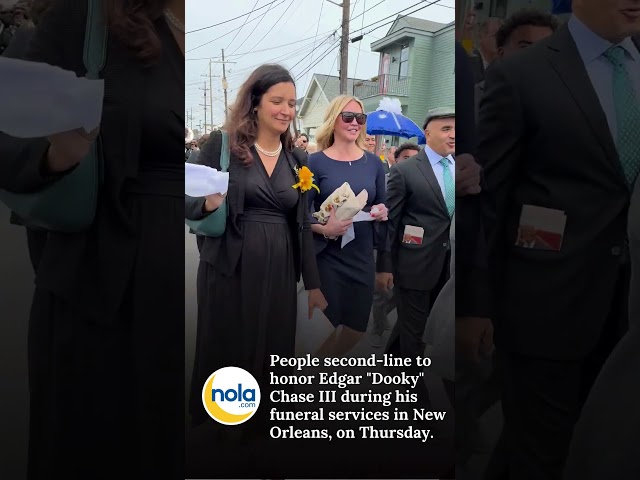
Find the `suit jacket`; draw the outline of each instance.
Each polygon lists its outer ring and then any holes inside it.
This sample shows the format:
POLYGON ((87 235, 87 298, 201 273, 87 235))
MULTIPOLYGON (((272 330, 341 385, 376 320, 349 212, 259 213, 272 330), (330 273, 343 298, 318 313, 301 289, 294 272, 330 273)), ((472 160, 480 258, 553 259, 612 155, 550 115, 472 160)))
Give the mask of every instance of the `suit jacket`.
POLYGON ((476 123, 477 123, 479 116, 480 102, 485 92, 485 82, 481 81, 474 85, 475 115, 476 123))
MULTIPOLYGON (((240 160, 231 155, 229 169, 229 188, 227 198, 229 211, 225 233, 219 237, 199 237, 198 242, 201 260, 208 263, 225 275, 230 276, 235 272, 242 251, 243 237, 240 223, 244 208, 244 203, 247 169, 240 160)), ((290 224, 294 246, 294 261, 297 279, 303 278, 306 290, 320 288, 320 280, 316 262, 313 239, 306 207, 307 203, 307 193, 300 193, 297 208, 295 222, 290 224)), ((222 137, 221 132, 214 132, 205 144, 196 158, 198 164, 209 166, 220 170, 220 157, 222 137)), ((206 217, 203 211, 204 199, 185 196, 185 219, 198 220, 206 217)), ((301 150, 296 148, 290 153, 285 153, 292 168, 306 166, 308 156, 301 150)))
POLYGON ((496 341, 499 347, 523 354, 558 359, 581 359, 594 348, 609 313, 621 264, 627 256, 627 216, 630 194, 604 112, 568 28, 565 24, 554 35, 511 58, 498 62, 487 70, 486 93, 480 107, 478 158, 484 165, 486 179, 484 220, 488 230, 492 279, 496 341), (515 245, 523 204, 565 211, 567 218, 561 251, 522 248, 515 245))
POLYGON ((444 268, 448 268, 447 257, 450 249, 449 234, 451 219, 448 213, 443 195, 426 153, 423 149, 420 153, 394 166, 390 171, 387 193, 389 251, 378 252, 377 267, 378 272, 393 272, 395 284, 406 289, 430 291, 437 285, 444 268), (425 230, 422 245, 401 243, 406 225, 421 227, 425 230))
MULTIPOLYGON (((88 231, 76 234, 49 233, 48 238, 36 276, 36 285, 56 295, 84 313, 99 318, 112 319, 124 301, 139 245, 135 224, 128 209, 127 187, 137 180, 141 150, 143 99, 150 77, 149 70, 138 59, 135 52, 118 40, 117 35, 108 35, 106 63, 101 76, 105 81, 105 97, 100 129, 104 154, 104 183, 101 187, 98 208, 93 226, 88 231)), ((84 76, 86 72, 83 62, 83 48, 86 26, 87 0, 60 0, 53 3, 38 25, 31 42, 27 59, 51 64, 84 76)), ((36 191, 59 178, 55 175, 50 175, 42 168, 49 145, 47 138, 31 139, 16 139, 0 133, 0 188, 18 192, 36 191)), ((184 117, 184 99, 181 91, 167 92, 175 105, 172 109, 177 117, 184 117)), ((180 229, 183 221, 180 217, 166 219, 168 229, 180 229)))
MULTIPOLYGON (((456 198, 456 226, 459 231, 458 238, 458 261, 456 267, 457 282, 455 299, 456 305, 456 315, 460 317, 470 316, 481 317, 489 317, 490 309, 487 279, 487 252, 484 231, 481 220, 482 198, 475 194, 456 198)), ((475 80, 473 75, 471 58, 460 44, 456 42, 456 119, 458 134, 456 140, 456 154, 470 154, 475 156, 477 146, 475 105, 476 101, 474 87, 475 80)))

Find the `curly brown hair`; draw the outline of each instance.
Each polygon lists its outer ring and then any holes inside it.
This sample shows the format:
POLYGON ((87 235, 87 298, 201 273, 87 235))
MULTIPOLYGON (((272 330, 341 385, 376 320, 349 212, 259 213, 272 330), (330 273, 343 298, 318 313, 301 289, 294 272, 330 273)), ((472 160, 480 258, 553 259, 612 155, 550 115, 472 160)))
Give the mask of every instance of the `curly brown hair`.
POLYGON ((136 52, 137 57, 146 64, 152 63, 159 57, 161 49, 161 42, 155 29, 154 22, 163 15, 164 10, 168 4, 168 0, 106 0, 107 13, 110 28, 120 40, 126 44, 131 50, 136 52))
MULTIPOLYGON (((258 118, 254 109, 259 105, 263 95, 273 86, 279 83, 291 83, 295 85, 293 78, 287 69, 277 64, 266 64, 257 68, 249 77, 239 89, 234 105, 230 109, 229 116, 224 129, 229 133, 230 152, 247 166, 253 162, 253 157, 250 148, 254 145, 258 131, 258 118)), ((281 135, 282 144, 286 151, 291 151, 293 147, 292 133, 288 131, 281 135)))

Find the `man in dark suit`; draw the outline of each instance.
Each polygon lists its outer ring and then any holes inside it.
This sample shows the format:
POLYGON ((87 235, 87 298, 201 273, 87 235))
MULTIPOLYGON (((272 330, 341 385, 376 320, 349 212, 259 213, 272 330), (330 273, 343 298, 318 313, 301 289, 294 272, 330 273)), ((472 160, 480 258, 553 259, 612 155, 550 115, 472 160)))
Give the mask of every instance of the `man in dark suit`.
POLYGON ((425 348, 422 338, 430 309, 448 274, 449 258, 449 231, 455 204, 454 158, 455 144, 455 113, 453 109, 440 108, 429 111, 424 124, 427 145, 419 154, 396 165, 391 169, 388 184, 387 200, 389 212, 388 228, 391 241, 390 253, 378 255, 377 289, 384 289, 392 284, 396 287, 394 293, 397 303, 398 319, 387 345, 387 352, 414 360, 418 356, 422 356, 425 348))
POLYGON ((640 123, 640 52, 631 35, 640 30, 639 0, 585 0, 574 5, 575 15, 552 36, 514 56, 496 63, 487 73, 486 94, 480 106, 478 158, 484 167, 486 180, 484 220, 488 230, 496 348, 503 377, 504 432, 501 441, 508 458, 508 472, 504 478, 542 480, 560 478, 575 421, 600 367, 627 326, 628 257, 627 218, 631 187, 637 175, 639 152, 633 142, 640 123), (566 215, 560 251, 517 247, 517 234, 525 205, 543 224, 566 215))

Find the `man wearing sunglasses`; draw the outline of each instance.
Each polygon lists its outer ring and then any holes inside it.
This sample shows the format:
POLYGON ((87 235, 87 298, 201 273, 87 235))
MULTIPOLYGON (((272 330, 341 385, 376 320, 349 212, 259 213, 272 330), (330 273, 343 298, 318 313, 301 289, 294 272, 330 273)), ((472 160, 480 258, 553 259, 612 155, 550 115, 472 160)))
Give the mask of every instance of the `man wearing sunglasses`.
MULTIPOLYGON (((398 319, 389 339, 386 351, 394 355, 413 359, 424 354, 425 346, 422 339, 431 306, 448 277, 450 250, 449 230, 455 206, 454 154, 455 148, 455 110, 450 108, 437 108, 429 111, 423 126, 427 142, 426 147, 416 155, 397 164, 390 171, 387 189, 388 225, 391 244, 389 253, 380 254, 378 258, 376 286, 381 292, 393 287, 397 305, 398 319)), ((426 387, 422 390, 426 395, 426 387)))
POLYGON ((307 134, 303 133, 301 133, 295 143, 296 147, 297 147, 307 152, 307 148, 309 140, 307 134))

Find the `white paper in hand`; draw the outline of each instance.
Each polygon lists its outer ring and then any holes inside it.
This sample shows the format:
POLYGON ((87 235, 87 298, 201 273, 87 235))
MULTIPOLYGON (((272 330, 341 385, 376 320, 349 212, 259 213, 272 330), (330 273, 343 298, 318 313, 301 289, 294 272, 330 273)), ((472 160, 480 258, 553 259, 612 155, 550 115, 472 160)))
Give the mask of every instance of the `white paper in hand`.
POLYGON ((226 194, 228 189, 229 176, 228 172, 220 172, 213 168, 207 166, 187 163, 185 163, 185 194, 192 197, 203 197, 215 194, 226 194))
POLYGON ((2 83, 0 90, 0 131, 12 136, 22 138, 33 138, 42 137, 83 128, 87 133, 99 127, 102 113, 104 94, 104 81, 79 78, 74 73, 48 64, 0 57, 0 76, 2 83))
MULTIPOLYGON (((356 214, 353 218, 353 222, 372 221, 376 219, 370 215, 377 213, 378 209, 374 207, 370 212, 361 211, 356 214)), ((341 249, 343 248, 355 238, 355 233, 353 223, 348 229, 346 233, 342 237, 341 249)))

